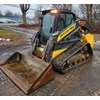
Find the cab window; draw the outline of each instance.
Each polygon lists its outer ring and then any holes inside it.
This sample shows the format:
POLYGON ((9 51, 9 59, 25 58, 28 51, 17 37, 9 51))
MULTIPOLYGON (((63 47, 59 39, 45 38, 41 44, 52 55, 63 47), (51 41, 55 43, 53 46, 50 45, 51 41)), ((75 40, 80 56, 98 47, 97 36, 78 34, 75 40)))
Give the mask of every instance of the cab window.
POLYGON ((66 13, 61 13, 58 17, 57 27, 57 31, 61 31, 62 30, 71 24, 72 24, 72 23, 74 20, 74 16, 72 14, 66 13))

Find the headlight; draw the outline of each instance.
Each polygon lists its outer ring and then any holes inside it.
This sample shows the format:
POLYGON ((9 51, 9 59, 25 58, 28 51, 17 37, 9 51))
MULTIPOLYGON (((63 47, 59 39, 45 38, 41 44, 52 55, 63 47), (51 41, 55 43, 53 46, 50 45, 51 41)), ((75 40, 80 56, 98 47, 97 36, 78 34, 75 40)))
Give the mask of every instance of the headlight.
POLYGON ((59 11, 55 9, 56 10, 51 10, 51 13, 57 13, 59 11))

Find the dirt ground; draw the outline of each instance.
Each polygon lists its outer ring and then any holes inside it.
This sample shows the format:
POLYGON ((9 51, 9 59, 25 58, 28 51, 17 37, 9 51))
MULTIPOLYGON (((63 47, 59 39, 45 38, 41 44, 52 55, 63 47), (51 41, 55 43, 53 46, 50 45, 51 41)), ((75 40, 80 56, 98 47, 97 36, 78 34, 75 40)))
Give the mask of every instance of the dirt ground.
MULTIPOLYGON (((38 24, 36 25, 30 25, 26 26, 22 25, 16 26, 18 27, 27 29, 34 30, 38 31, 39 29, 39 25, 38 24)), ((95 36, 95 40, 98 41, 100 40, 100 33, 95 33, 94 36, 95 36)))
POLYGON ((94 37, 96 41, 100 41, 100 33, 96 34, 94 34, 94 37))
POLYGON ((15 44, 15 45, 18 44, 26 39, 26 36, 18 33, 10 35, 0 35, 0 37, 1 39, 5 39, 6 40, 2 40, 0 41, 0 45, 4 45, 15 44), (7 41, 7 39, 10 39, 10 41, 7 41))
MULTIPOLYGON (((38 89, 34 91, 30 94, 28 96, 93 96, 100 96, 100 44, 95 44, 94 49, 93 48, 94 55, 92 61, 74 69, 65 74, 61 74, 57 72, 55 72, 55 79, 47 84, 38 89)), ((0 95, 3 96, 27 96, 12 82, 0 69, 0 95)), ((25 52, 23 51, 27 50, 28 51, 31 47, 30 41, 28 40, 29 41, 24 41, 22 42, 18 45, 10 45, 0 46, 0 62, 6 58, 14 52, 18 50, 25 52)), ((98 41, 100 41, 100 35, 98 34, 95 35, 95 40, 98 41)))
MULTIPOLYGON (((55 72, 55 79, 47 84, 36 90, 32 93, 27 96, 31 96, 62 96, 84 96, 88 95, 89 96, 95 95, 100 95, 100 63, 100 45, 95 45, 94 50, 93 48, 94 54, 94 56, 91 62, 88 63, 76 68, 65 74, 61 74, 57 72, 55 72)), ((24 96, 27 94, 25 94, 8 78, 0 69, 0 95, 4 95, 15 96, 24 96)), ((6 52, 13 49, 9 49, 1 52, 5 54, 5 52, 8 53, 6 52)), ((22 46, 18 48, 18 45, 17 48, 13 47, 17 50, 17 49, 20 50, 22 49, 22 46)), ((3 48, 0 48, 0 52, 2 49, 3 48)), ((25 45, 24 45, 25 47, 27 46, 25 45)), ((0 59, 2 56, 0 53, 1 56, 0 59)))
POLYGON ((38 31, 39 29, 39 24, 36 24, 24 26, 23 24, 20 25, 15 27, 25 28, 26 29, 34 30, 38 31))

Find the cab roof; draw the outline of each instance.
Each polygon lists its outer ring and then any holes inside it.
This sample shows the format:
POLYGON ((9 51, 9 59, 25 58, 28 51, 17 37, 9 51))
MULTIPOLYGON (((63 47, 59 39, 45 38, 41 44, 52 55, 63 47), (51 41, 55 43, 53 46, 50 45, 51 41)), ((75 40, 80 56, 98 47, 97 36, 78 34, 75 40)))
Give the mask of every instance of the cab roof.
POLYGON ((71 10, 59 9, 52 9, 48 10, 45 10, 41 11, 44 16, 46 13, 50 13, 51 11, 56 10, 60 13, 62 12, 65 13, 73 13, 73 14, 75 13, 71 12, 71 10))

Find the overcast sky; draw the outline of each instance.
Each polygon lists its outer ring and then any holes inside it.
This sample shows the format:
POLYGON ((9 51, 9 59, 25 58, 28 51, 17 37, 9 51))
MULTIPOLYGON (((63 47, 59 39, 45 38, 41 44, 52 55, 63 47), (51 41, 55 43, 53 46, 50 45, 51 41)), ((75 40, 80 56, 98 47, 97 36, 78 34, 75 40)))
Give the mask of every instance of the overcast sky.
MULTIPOLYGON (((13 5, 8 5, 0 4, 0 10, 4 15, 7 10, 8 10, 12 12, 12 13, 16 13, 21 14, 21 11, 18 4, 13 4, 15 5, 11 4, 13 5), (14 8, 14 6, 15 6, 15 7, 14 8)), ((35 9, 37 9, 38 5, 34 4, 31 4, 30 9, 27 13, 28 13, 27 16, 31 18, 35 17, 34 16, 35 9)), ((53 8, 52 7, 52 6, 48 4, 47 6, 46 4, 42 10, 47 9, 53 8)), ((73 6, 74 10, 80 11, 79 10, 79 5, 75 4, 73 6)))

